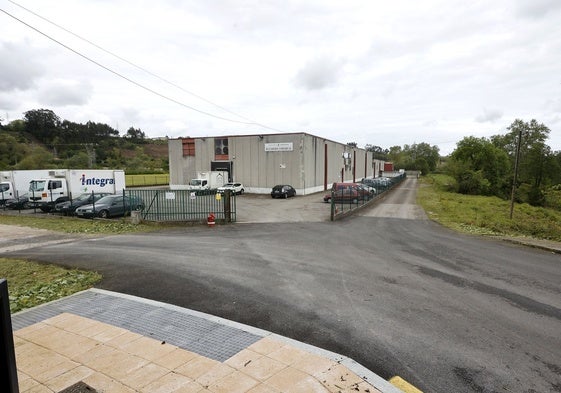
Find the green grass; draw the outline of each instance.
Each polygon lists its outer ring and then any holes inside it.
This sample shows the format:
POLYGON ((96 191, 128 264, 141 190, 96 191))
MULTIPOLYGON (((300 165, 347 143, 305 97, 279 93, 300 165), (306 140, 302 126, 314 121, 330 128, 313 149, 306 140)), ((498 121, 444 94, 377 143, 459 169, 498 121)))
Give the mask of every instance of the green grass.
POLYGON ((169 185, 169 174, 125 174, 125 181, 126 187, 137 187, 150 186, 169 185))
POLYGON ((68 233, 99 234, 114 234, 152 231, 158 229, 161 225, 149 223, 133 224, 124 218, 113 220, 94 220, 60 216, 40 215, 0 214, 0 224, 11 225, 16 225, 34 228, 50 230, 68 233))
POLYGON ((514 204, 513 219, 510 219, 510 201, 506 201, 496 197, 464 195, 446 191, 454 180, 450 177, 443 175, 431 175, 424 178, 418 191, 417 202, 423 207, 429 218, 440 223, 445 226, 463 232, 485 235, 496 235, 525 236, 542 239, 561 241, 561 212, 553 209, 534 207, 527 204, 514 204))
MULTIPOLYGON (((23 260, 15 259, 0 258, 0 278, 7 278, 10 298, 10 312, 15 312, 66 296, 82 290, 88 289, 101 280, 101 276, 95 272, 66 269, 52 265, 39 264, 23 260)), ((160 227, 154 224, 144 224, 134 225, 125 219, 115 220, 93 220, 56 216, 39 215, 35 216, 0 214, 0 224, 23 226, 69 233, 92 234, 115 234, 152 231, 160 227)))
POLYGON ((14 259, 0 258, 0 278, 6 278, 8 283, 10 310, 13 313, 21 310, 39 305, 92 287, 93 285, 101 280, 101 275, 95 272, 76 270, 71 270, 53 265, 46 265, 19 259, 14 259))

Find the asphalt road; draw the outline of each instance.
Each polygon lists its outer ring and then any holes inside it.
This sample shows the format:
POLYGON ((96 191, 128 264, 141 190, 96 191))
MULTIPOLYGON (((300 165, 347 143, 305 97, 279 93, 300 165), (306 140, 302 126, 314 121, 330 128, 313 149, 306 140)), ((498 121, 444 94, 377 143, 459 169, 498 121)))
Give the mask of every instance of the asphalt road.
POLYGON ((416 179, 409 180, 373 208, 339 222, 248 223, 208 228, 203 226, 171 229, 156 233, 81 239, 11 251, 8 255, 97 270, 105 276, 100 288, 136 295, 198 310, 262 328, 349 356, 385 378, 400 375, 426 392, 561 392, 561 257, 556 254, 493 240, 456 234, 427 220, 419 207, 414 204, 416 179))

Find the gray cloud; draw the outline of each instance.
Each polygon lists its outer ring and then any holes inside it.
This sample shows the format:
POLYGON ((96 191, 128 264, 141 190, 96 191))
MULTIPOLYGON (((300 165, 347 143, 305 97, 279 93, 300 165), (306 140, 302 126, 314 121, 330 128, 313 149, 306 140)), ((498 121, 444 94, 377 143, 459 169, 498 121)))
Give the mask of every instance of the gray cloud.
POLYGON ((24 43, 20 44, 16 44, 9 42, 0 42, 0 69, 0 91, 27 90, 34 86, 36 79, 43 74, 42 69, 38 63, 34 62, 33 57, 30 52, 31 48, 24 43))
POLYGON ((73 81, 55 81, 50 83, 42 88, 38 95, 41 102, 47 105, 59 106, 78 105, 83 105, 87 103, 92 95, 93 89, 91 84, 83 81, 79 82, 73 81))
POLYGON ((483 113, 477 116, 476 116, 475 120, 480 123, 489 122, 493 122, 500 119, 503 115, 503 112, 499 110, 493 109, 489 110, 485 108, 484 107, 483 113))
POLYGON ((344 65, 343 61, 339 59, 335 59, 324 56, 312 60, 299 70, 295 77, 295 86, 310 90, 321 90, 325 88, 336 84, 340 74, 344 65))
POLYGON ((536 0, 528 1, 522 0, 518 2, 517 13, 520 16, 539 19, 561 10, 561 2, 557 0, 536 0))

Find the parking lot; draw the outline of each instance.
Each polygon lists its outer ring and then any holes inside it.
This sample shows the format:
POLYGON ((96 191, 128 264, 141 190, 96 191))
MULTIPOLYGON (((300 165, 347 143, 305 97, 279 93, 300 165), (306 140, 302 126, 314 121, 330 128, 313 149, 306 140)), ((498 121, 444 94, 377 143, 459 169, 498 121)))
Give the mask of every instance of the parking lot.
MULTIPOLYGON (((262 223, 285 222, 315 222, 330 221, 331 207, 330 203, 325 203, 323 199, 325 195, 330 193, 330 191, 326 191, 305 195, 296 195, 295 197, 287 198, 274 199, 268 194, 252 194, 246 193, 236 196, 236 223, 262 223)), ((28 215, 35 214, 42 216, 48 215, 37 209, 27 209, 19 211, 18 210, 0 209, 0 214, 6 214, 15 215, 24 214, 28 215)), ((368 208, 360 214, 367 214, 368 208)), ((347 202, 346 207, 352 207, 347 202)), ((47 213, 54 215, 60 215, 55 213, 47 213)))
MULTIPOLYGON (((260 223, 283 222, 308 222, 329 221, 330 217, 330 204, 323 202, 324 192, 307 195, 298 195, 294 197, 286 199, 273 199, 269 194, 243 194, 236 197, 237 223, 260 223)), ((44 216, 48 214, 39 210, 29 209, 19 211, 17 210, 6 210, 0 209, 1 214, 17 215, 22 214, 28 215, 35 214, 44 216)))
POLYGON ((260 223, 283 222, 309 222, 330 221, 330 204, 323 202, 323 197, 326 192, 307 195, 298 195, 294 197, 286 199, 273 199, 270 195, 250 194, 245 194, 237 197, 236 201, 237 219, 237 223, 260 223))

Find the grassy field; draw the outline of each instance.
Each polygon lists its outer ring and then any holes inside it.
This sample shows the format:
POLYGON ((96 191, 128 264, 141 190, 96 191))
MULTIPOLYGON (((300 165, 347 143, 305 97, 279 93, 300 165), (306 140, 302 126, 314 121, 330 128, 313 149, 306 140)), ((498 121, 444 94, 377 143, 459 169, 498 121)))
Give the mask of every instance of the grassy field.
POLYGON ((447 186, 453 179, 444 175, 430 175, 423 178, 418 194, 417 202, 423 207, 429 217, 445 226, 463 232, 486 235, 497 235, 524 236, 557 241, 561 241, 561 212, 555 209, 535 207, 525 204, 515 204, 513 218, 509 219, 510 211, 510 201, 506 201, 496 197, 464 195, 445 191, 447 186))
POLYGON ((8 283, 10 310, 12 313, 66 296, 92 287, 93 285, 101 280, 101 276, 96 272, 76 270, 69 270, 57 266, 40 264, 18 259, 12 259, 0 258, 0 277, 7 279, 8 283))
POLYGON ((152 186, 169 185, 169 174, 125 174, 125 181, 126 187, 135 187, 152 186))

